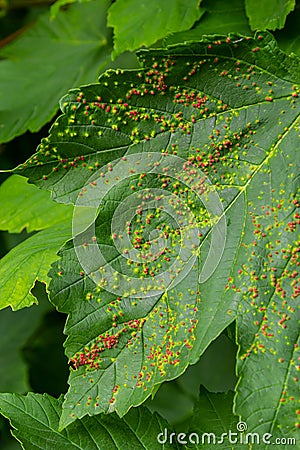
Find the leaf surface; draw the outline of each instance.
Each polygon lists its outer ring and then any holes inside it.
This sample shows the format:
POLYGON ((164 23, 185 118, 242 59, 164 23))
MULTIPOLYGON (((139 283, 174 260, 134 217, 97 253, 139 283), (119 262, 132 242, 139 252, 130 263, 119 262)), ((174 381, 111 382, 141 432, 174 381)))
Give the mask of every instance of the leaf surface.
POLYGON ((0 67, 0 142, 6 142, 28 130, 33 132, 38 130, 53 117, 57 110, 60 97, 71 87, 86 83, 95 81, 98 75, 109 63, 111 49, 109 41, 110 35, 106 27, 106 12, 109 2, 105 0, 99 0, 90 2, 71 5, 67 10, 59 12, 54 21, 50 19, 49 13, 40 16, 36 23, 12 43, 1 48, 0 53, 1 62, 0 67))
POLYGON ((287 15, 295 8, 296 2, 295 0, 276 0, 271 2, 268 0, 245 0, 246 13, 249 18, 250 25, 252 30, 272 30, 281 29, 284 27, 287 15))
POLYGON ((167 443, 162 447, 157 440, 157 435, 168 425, 158 414, 152 415, 147 409, 142 407, 131 411, 127 416, 120 420, 116 415, 109 416, 101 415, 91 418, 86 418, 73 424, 65 430, 59 432, 58 428, 62 405, 62 399, 56 399, 46 394, 42 395, 29 393, 25 396, 14 394, 0 394, 0 412, 9 419, 11 424, 14 429, 13 434, 22 444, 25 450, 31 450, 39 448, 52 450, 56 448, 63 450, 129 450, 133 449, 149 450, 178 448, 176 444, 172 446, 167 443))
MULTIPOLYGON (((244 292, 237 282, 249 257, 246 250, 255 238, 252 221, 257 198, 260 206, 276 205, 284 195, 286 212, 282 231, 286 245, 296 249, 293 228, 297 222, 295 196, 299 187, 296 169, 298 163, 299 127, 299 60, 280 51, 269 34, 257 34, 254 39, 239 36, 208 38, 199 43, 174 46, 166 50, 144 51, 139 54, 144 67, 137 71, 111 71, 100 77, 100 83, 72 91, 62 99, 63 114, 52 128, 50 136, 42 142, 36 155, 14 171, 28 176, 30 181, 51 191, 58 202, 76 203, 73 230, 74 239, 65 245, 51 272, 51 300, 59 310, 68 314, 66 352, 73 365, 61 420, 62 427, 85 415, 116 411, 123 416, 131 406, 140 404, 156 389, 156 385, 179 376, 189 364, 195 363, 206 348, 236 317, 237 308, 245 305, 254 291, 244 292), (77 225, 76 213, 86 211, 86 226, 77 225)), ((250 262, 249 273, 255 264, 273 264, 265 256, 268 238, 257 249, 257 259, 250 262)), ((258 301, 269 301, 272 290, 259 292, 258 301)), ((274 216, 266 214, 266 228, 274 226, 274 216)), ((291 327, 290 342, 294 343, 295 329, 291 327)), ((270 396, 267 401, 272 409, 274 397, 270 396)), ((238 411, 241 416, 245 413, 243 404, 238 411)))
POLYGON ((158 0, 153 0, 151 4, 134 0, 118 0, 109 8, 108 15, 108 25, 114 28, 114 54, 115 56, 127 50, 135 50, 143 46, 149 46, 172 32, 185 30, 190 28, 200 17, 204 11, 199 8, 199 0, 192 0, 188 2, 181 0, 172 1, 168 0, 162 2, 158 0))

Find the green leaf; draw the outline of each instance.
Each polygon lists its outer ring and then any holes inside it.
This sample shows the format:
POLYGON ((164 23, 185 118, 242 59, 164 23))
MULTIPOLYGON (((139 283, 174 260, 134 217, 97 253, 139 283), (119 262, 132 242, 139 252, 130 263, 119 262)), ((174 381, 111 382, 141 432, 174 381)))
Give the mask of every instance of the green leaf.
POLYGON ((252 30, 274 30, 283 28, 286 20, 287 15, 295 8, 296 0, 277 0, 273 1, 267 0, 245 0, 246 13, 249 18, 250 25, 252 30))
POLYGON ((59 12, 62 7, 77 2, 82 3, 87 2, 92 0, 56 0, 54 4, 52 6, 51 4, 50 11, 51 19, 55 18, 59 12))
POLYGON ((34 331, 41 318, 50 307, 49 301, 39 302, 39 306, 33 306, 30 310, 26 309, 21 311, 13 312, 8 308, 0 312, 0 327, 1 331, 0 350, 0 392, 12 392, 25 393, 28 389, 28 369, 22 357, 21 349, 26 341, 34 331))
POLYGON ((0 194, 2 198, 0 218, 0 228, 13 233, 20 232, 25 228, 30 232, 36 230, 44 230, 28 238, 16 246, 0 260, 0 309, 10 306, 15 310, 30 306, 37 302, 35 294, 31 291, 38 279, 48 285, 49 279, 47 275, 52 263, 57 259, 57 253, 61 246, 72 236, 71 227, 73 207, 55 203, 50 197, 50 193, 36 188, 36 186, 28 184, 26 179, 18 175, 13 175, 0 186, 0 194))
MULTIPOLYGON (((62 101, 63 114, 52 128, 50 136, 42 142, 36 155, 14 171, 29 177, 30 181, 52 192, 57 201, 76 204, 73 225, 73 240, 65 245, 51 271, 50 296, 57 309, 68 314, 66 352, 73 366, 69 379, 70 387, 65 399, 61 421, 62 428, 83 415, 116 411, 122 417, 131 406, 138 405, 155 391, 157 384, 177 377, 191 364, 195 363, 207 347, 236 317, 236 310, 246 298, 236 279, 249 259, 244 247, 254 240, 252 221, 253 205, 263 198, 272 207, 285 198, 284 206, 288 212, 283 221, 282 240, 294 248, 295 234, 288 224, 297 206, 294 202, 298 187, 296 173, 299 155, 299 59, 285 54, 278 49, 274 40, 267 32, 251 38, 239 36, 206 38, 201 42, 175 46, 168 49, 139 52, 145 68, 135 71, 110 71, 101 77, 99 83, 71 91, 62 101), (78 224, 76 214, 85 210, 86 224, 78 224)), ((266 257, 266 245, 275 245, 267 229, 268 240, 258 247, 257 264, 273 265, 266 257)), ((273 226, 273 217, 267 215, 268 225, 273 226)), ((294 330, 289 339, 294 344, 294 330)), ((266 295, 266 299, 273 295, 271 290, 266 295)), ((242 405, 238 412, 244 415, 242 405)))
POLYGON ((37 299, 31 291, 37 280, 49 284, 48 272, 52 263, 57 259, 57 253, 60 248, 71 236, 71 224, 63 222, 58 226, 49 228, 38 233, 30 237, 15 247, 0 260, 0 309, 10 306, 14 311, 31 305, 37 303, 37 299))
POLYGON ((199 449, 215 449, 217 445, 224 450, 239 450, 253 448, 249 445, 240 443, 240 438, 241 434, 238 430, 241 425, 238 421, 238 418, 232 412, 233 392, 229 392, 225 394, 219 394, 211 393, 203 389, 200 393, 199 399, 195 407, 192 419, 190 423, 190 428, 188 433, 190 444, 196 443, 198 445, 189 445, 188 447, 199 449), (233 434, 228 438, 230 432, 233 434))
MULTIPOLYGON (((58 428, 62 405, 62 399, 56 399, 46 394, 42 395, 29 393, 26 397, 15 394, 0 394, 0 412, 9 419, 11 424, 14 429, 13 434, 22 444, 25 450, 56 448, 60 450, 66 449, 87 450, 158 450, 162 448, 157 439, 158 434, 167 428, 167 423, 158 415, 153 415, 145 408, 141 407, 132 411, 121 420, 115 415, 107 416, 101 415, 91 418, 85 418, 73 424, 65 430, 59 432, 58 428)), ((163 448, 167 450, 177 448, 177 444, 171 446, 167 443, 163 448)))
POLYGON ((6 180, 0 187, 1 208, 0 213, 0 229, 8 231, 11 233, 20 233, 25 227, 28 233, 37 230, 41 230, 52 226, 64 220, 69 217, 71 223, 73 208, 65 205, 59 205, 51 200, 49 192, 38 189, 33 185, 28 184, 25 178, 17 175, 13 175, 6 180))
POLYGON ((49 12, 40 16, 36 23, 12 43, 1 48, 0 53, 1 60, 0 65, 0 142, 6 142, 28 130, 33 132, 38 130, 53 117, 57 110, 60 97, 71 87, 86 83, 96 81, 98 74, 110 63, 110 34, 106 27, 106 11, 110 2, 106 0, 97 0, 86 3, 79 3, 72 5, 65 11, 60 11, 55 20, 50 19, 49 12))
POLYGON ((197 40, 202 39, 204 35, 216 34, 240 33, 246 35, 251 35, 253 34, 249 26, 248 19, 245 12, 245 5, 244 0, 204 0, 201 4, 205 12, 198 22, 189 30, 177 32, 167 37, 163 42, 167 45, 179 43, 186 41, 197 40))
POLYGON ((127 50, 135 50, 143 46, 149 46, 164 37, 173 32, 187 30, 200 18, 204 11, 199 8, 200 0, 191 0, 187 2, 183 0, 167 0, 163 2, 159 0, 152 0, 151 4, 134 0, 118 0, 110 6, 108 13, 108 26, 114 27, 114 50, 113 55, 115 56, 127 50))

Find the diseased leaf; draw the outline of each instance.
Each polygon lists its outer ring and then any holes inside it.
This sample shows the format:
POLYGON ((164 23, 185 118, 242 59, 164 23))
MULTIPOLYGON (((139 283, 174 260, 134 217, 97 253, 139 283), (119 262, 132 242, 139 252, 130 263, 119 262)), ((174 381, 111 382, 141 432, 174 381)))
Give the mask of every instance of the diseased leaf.
POLYGON ((246 35, 253 35, 249 25, 245 10, 245 4, 244 0, 204 0, 201 4, 201 6, 205 12, 198 22, 189 30, 174 33, 167 37, 163 42, 167 45, 179 43, 186 41, 197 40, 201 40, 203 36, 218 33, 218 34, 239 33, 246 35))
POLYGON ((299 169, 300 165, 299 148, 299 123, 297 117, 287 128, 278 146, 277 156, 269 160, 269 176, 265 178, 262 170, 257 176, 258 190, 253 187, 247 191, 249 208, 246 218, 246 226, 249 232, 244 238, 237 261, 240 266, 240 273, 232 281, 240 301, 237 326, 240 349, 237 369, 240 380, 237 387, 236 412, 245 418, 250 429, 262 434, 269 432, 280 438, 296 438, 299 434, 299 336, 300 326, 299 305, 300 294, 299 259, 300 242, 299 229, 300 220, 299 207, 299 169))
POLYGON ((193 399, 185 391, 180 389, 176 381, 178 379, 157 385, 157 392, 152 394, 152 398, 147 399, 145 405, 152 413, 156 412, 166 419, 168 423, 174 426, 180 427, 185 421, 189 420, 193 413, 194 403, 193 399), (177 402, 173 402, 175 398, 177 402))
MULTIPOLYGON (((152 415, 147 409, 142 407, 133 410, 121 420, 115 415, 109 416, 101 415, 91 418, 85 418, 73 424, 65 430, 59 432, 58 428, 62 405, 62 399, 56 399, 45 394, 43 395, 30 393, 25 396, 14 394, 0 394, 0 412, 9 419, 11 424, 14 429, 13 434, 22 444, 25 450, 41 449, 78 450, 158 450, 163 447, 157 442, 157 436, 162 430, 168 428, 166 421, 156 414, 152 415)), ((177 446, 166 443, 163 448, 166 450, 179 448, 177 446)))
MULTIPOLYGON (((189 364, 195 363, 210 343, 239 315, 239 328, 248 318, 249 301, 272 310, 273 292, 271 275, 273 263, 267 255, 276 244, 277 233, 285 251, 297 250, 295 227, 298 221, 296 196, 299 185, 296 169, 299 165, 299 59, 285 54, 278 49, 274 40, 268 33, 261 33, 252 38, 239 36, 206 38, 202 42, 179 45, 164 50, 142 51, 139 56, 145 68, 135 71, 110 71, 100 77, 100 83, 72 91, 61 100, 63 114, 52 128, 50 136, 42 142, 36 155, 14 171, 29 177, 29 181, 52 191, 57 201, 76 204, 73 222, 73 239, 65 245, 51 271, 51 300, 59 310, 68 314, 66 352, 73 366, 69 380, 70 388, 65 398, 61 420, 61 428, 84 415, 116 411, 122 417, 131 406, 138 405, 154 392, 160 382, 178 377, 189 364), (266 271, 266 288, 255 291, 251 282, 266 271), (266 221, 261 231, 253 229, 258 211, 263 206, 259 214, 266 221), (277 228, 273 213, 281 201, 283 215, 277 228), (86 224, 79 223, 76 215, 85 211, 86 224), (244 270, 249 279, 241 280, 244 270)), ((291 325, 296 319, 296 288, 292 279, 292 297, 287 297, 291 325)), ((265 399, 265 411, 277 407, 279 388, 272 384, 272 394, 265 399)), ((283 344, 279 332, 269 351, 271 359, 283 344)), ((280 419, 266 413, 266 427, 271 431, 280 419)), ((242 418, 247 419, 248 405, 235 399, 242 418)), ((284 330, 291 345, 295 344, 295 326, 284 330)), ((248 335, 243 329, 237 337, 242 349, 248 346, 243 341, 248 335)), ((264 320, 260 315, 251 335, 256 342, 255 334, 264 320)), ((260 372, 253 351, 252 371, 260 372)), ((246 388, 241 380, 239 395, 243 398, 246 388)), ((286 381, 280 376, 281 390, 286 381)), ((285 269, 278 266, 278 276, 285 269)), ((263 382, 258 380, 258 391, 263 382)))
POLYGON ((19 233, 25 228, 28 233, 37 230, 48 228, 68 218, 68 216, 71 224, 73 208, 65 205, 59 205, 51 200, 50 193, 36 188, 35 186, 28 184, 26 179, 18 175, 13 175, 6 180, 0 187, 0 197, 1 201, 0 218, 0 229, 14 233, 19 233))
POLYGON ((96 81, 98 75, 109 64, 111 51, 110 34, 106 27, 106 11, 110 2, 106 0, 97 0, 89 2, 71 5, 67 10, 59 12, 55 19, 51 20, 48 12, 40 16, 36 23, 13 42, 0 49, 0 142, 6 142, 28 130, 33 132, 38 130, 53 117, 57 110, 60 97, 71 87, 90 82, 96 81))
POLYGON ((113 55, 115 56, 127 50, 135 50, 143 46, 149 46, 172 32, 186 30, 190 28, 201 16, 205 10, 199 9, 199 4, 201 0, 191 0, 187 2, 183 0, 166 0, 162 2, 159 0, 152 0, 151 4, 144 1, 134 0, 116 0, 109 9, 108 14, 108 26, 114 27, 114 50, 113 55))
MULTIPOLYGON (((199 399, 201 385, 211 392, 227 392, 234 389, 237 381, 235 374, 235 359, 236 349, 232 342, 222 333, 206 350, 201 356, 197 364, 189 366, 183 374, 177 378, 162 384, 154 396, 146 400, 145 404, 152 412, 156 412, 163 416, 171 425, 177 425, 176 429, 180 429, 187 432, 186 425, 190 423, 190 419, 196 413, 193 411, 195 402, 199 399), (174 398, 176 398, 176 403, 173 402, 174 398), (185 426, 183 429, 183 420, 185 426)), ((212 425, 210 431, 214 431, 212 425)))
POLYGON ((296 1, 294 0, 245 0, 246 13, 249 18, 250 25, 252 30, 274 30, 283 28, 286 20, 287 15, 295 8, 296 1))

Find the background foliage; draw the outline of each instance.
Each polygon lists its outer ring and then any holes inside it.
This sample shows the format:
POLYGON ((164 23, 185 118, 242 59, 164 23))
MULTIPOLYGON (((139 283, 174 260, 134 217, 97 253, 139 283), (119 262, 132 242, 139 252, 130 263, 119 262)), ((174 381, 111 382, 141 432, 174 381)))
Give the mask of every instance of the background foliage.
MULTIPOLYGON (((88 427, 92 431, 84 436, 83 450, 93 449, 91 441, 97 442, 98 448, 125 449, 124 439, 134 430, 129 448, 162 448, 156 444, 157 431, 165 426, 181 431, 194 430, 222 433, 238 420, 232 413, 233 393, 236 383, 236 356, 238 349, 235 336, 235 323, 231 324, 208 347, 198 363, 190 367, 177 379, 162 384, 154 397, 147 400, 143 407, 133 410, 122 419, 98 416, 96 425, 92 418, 84 418, 71 425, 61 434, 57 433, 62 400, 59 396, 67 391, 68 363, 63 350, 65 314, 57 312, 48 301, 49 271, 59 249, 71 236, 72 206, 54 203, 47 192, 27 184, 25 178, 14 175, 1 174, 0 249, 2 258, 0 262, 0 325, 0 392, 7 393, 0 398, 3 415, 10 418, 12 426, 21 429, 14 433, 26 448, 47 447, 42 441, 39 425, 29 438, 22 428, 26 415, 21 420, 16 412, 20 405, 25 412, 37 405, 37 419, 41 418, 39 410, 49 410, 50 427, 47 431, 58 448, 78 448, 77 435, 88 427), (142 420, 153 425, 146 429, 135 426, 142 420), (14 396, 8 393, 22 393, 35 392, 26 397, 14 396), (149 410, 158 414, 149 418, 149 410), (38 303, 30 308, 20 309, 38 303)), ((206 35, 236 33, 253 36, 257 29, 271 31, 282 49, 300 56, 300 3, 292 0, 263 1, 241 0, 209 0, 197 1, 177 0, 157 2, 93 0, 80 2, 61 0, 57 2, 8 0, 1 3, 0 52, 0 160, 2 169, 11 169, 32 155, 41 138, 47 135, 50 121, 57 116, 60 98, 71 88, 94 82, 108 68, 136 68, 138 64, 134 51, 144 47, 159 47, 191 40, 200 40, 206 35)), ((11 438, 7 421, 0 419, 0 449, 20 449, 19 443, 11 438)), ((249 346, 246 327, 241 353, 249 346)), ((270 370, 262 358, 262 370, 270 370)), ((42 425, 49 428, 49 422, 42 425)))

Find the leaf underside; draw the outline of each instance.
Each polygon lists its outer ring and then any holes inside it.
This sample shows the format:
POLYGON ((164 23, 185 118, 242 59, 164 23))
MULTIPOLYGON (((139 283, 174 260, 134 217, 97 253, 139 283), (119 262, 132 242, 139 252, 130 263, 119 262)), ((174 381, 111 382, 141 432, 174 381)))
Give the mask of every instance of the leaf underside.
POLYGON ((143 51, 138 54, 144 68, 136 71, 110 71, 100 77, 99 83, 71 91, 61 102, 63 114, 53 126, 49 137, 43 140, 36 155, 14 171, 28 177, 30 182, 51 190, 56 201, 77 204, 77 209, 85 208, 91 220, 86 227, 74 227, 75 238, 65 245, 51 271, 51 300, 59 310, 69 314, 66 326, 66 353, 71 362, 70 388, 65 398, 60 426, 64 427, 87 414, 116 411, 122 417, 130 407, 141 404, 161 382, 175 378, 191 363, 195 363, 208 345, 237 317, 238 323, 239 362, 238 369, 240 378, 235 401, 237 413, 249 420, 249 428, 260 427, 255 405, 260 405, 265 429, 286 436, 295 433, 295 400, 281 401, 284 392, 294 391, 294 345, 297 341, 297 305, 298 204, 296 197, 299 186, 297 171, 299 164, 299 60, 280 51, 268 33, 261 33, 252 38, 238 36, 205 38, 202 42, 170 47, 164 50, 143 51), (176 208, 165 214, 163 207, 172 203, 166 192, 173 194, 176 208), (123 273, 128 285, 120 294, 118 273, 123 273), (163 280, 158 294, 151 287, 156 280, 163 280), (268 366, 276 371, 277 378, 270 379, 266 372, 268 366), (133 247, 133 257, 122 244, 123 240, 133 247), (146 295, 136 289, 142 279, 146 290, 146 295), (249 376, 253 385, 251 401, 248 390, 249 376), (170 275, 171 282, 160 276, 160 270, 170 275), (150 255, 158 241, 161 251, 150 255), (179 167, 176 158, 181 158, 186 162, 179 167), (147 171, 144 163, 149 161, 152 169, 147 171), (124 218, 130 218, 130 227, 124 218))

